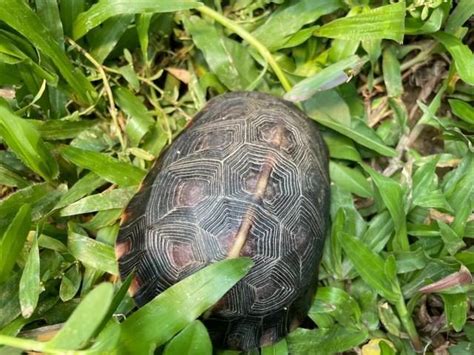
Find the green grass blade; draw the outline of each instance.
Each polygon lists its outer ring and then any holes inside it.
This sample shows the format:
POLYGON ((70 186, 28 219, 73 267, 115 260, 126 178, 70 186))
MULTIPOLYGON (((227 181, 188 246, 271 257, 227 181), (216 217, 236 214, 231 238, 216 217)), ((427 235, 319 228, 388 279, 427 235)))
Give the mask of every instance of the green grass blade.
POLYGON ((359 240, 347 233, 341 232, 339 236, 341 244, 346 254, 353 264, 358 273, 367 284, 374 288, 376 292, 389 301, 393 303, 398 302, 400 295, 393 290, 391 282, 387 278, 385 271, 385 261, 378 255, 373 252, 359 240))
POLYGON ((371 177, 380 194, 381 197, 393 220, 396 232, 393 242, 393 246, 395 250, 408 251, 409 249, 409 245, 406 226, 406 219, 404 207, 405 206, 404 199, 404 195, 402 187, 399 183, 390 178, 384 176, 376 171, 365 165, 362 166, 371 177))
POLYGON ((61 151, 63 157, 78 166, 90 170, 106 180, 117 184, 121 186, 129 186, 138 185, 146 174, 143 170, 130 164, 119 161, 107 155, 101 153, 75 148, 71 146, 66 146, 61 151))
POLYGON ((0 134, 8 145, 28 167, 48 181, 55 179, 58 174, 58 167, 57 162, 46 147, 36 129, 28 122, 12 113, 7 107, 0 102, 0 134))
POLYGON ((454 36, 450 34, 442 32, 438 32, 431 35, 445 47, 454 59, 454 63, 456 70, 463 81, 470 85, 474 85, 474 55, 468 46, 463 44, 461 40, 454 36))
POLYGON ((314 34, 317 36, 350 40, 363 40, 386 39, 391 39, 400 43, 403 41, 405 20, 405 1, 393 4, 379 7, 354 16, 337 19, 315 30, 314 34))
POLYGON ((29 204, 25 204, 20 208, 0 240, 0 282, 4 281, 11 276, 11 272, 15 264, 17 258, 22 249, 31 225, 31 207, 29 204))
POLYGON ((212 306, 216 302, 238 281, 248 272, 252 265, 251 260, 244 258, 237 259, 227 259, 210 265, 169 288, 125 320, 122 324, 121 345, 129 351, 139 353, 147 353, 166 342, 174 335, 212 306), (157 329, 157 324, 161 326, 157 329))
POLYGON ((98 63, 103 63, 104 61, 113 50, 120 39, 127 29, 133 19, 133 15, 125 15, 121 16, 117 16, 108 20, 100 27, 89 33, 88 38, 91 47, 90 50, 91 55, 96 59, 98 63))
POLYGON ((446 23, 445 30, 448 33, 452 33, 456 32, 458 28, 462 26, 468 19, 474 15, 474 0, 460 0, 457 5, 448 18, 446 23))
POLYGON ((278 342, 274 344, 267 346, 261 348, 261 355, 287 355, 289 354, 288 350, 288 346, 286 340, 287 339, 283 339, 278 342))
POLYGON ((79 39, 92 29, 98 26, 113 16, 130 14, 170 12, 195 8, 202 4, 193 0, 144 0, 131 2, 123 0, 100 0, 100 1, 78 16, 73 27, 73 35, 74 39, 79 39))
POLYGON ((393 157, 397 154, 395 150, 383 144, 383 143, 373 130, 366 126, 364 130, 357 130, 355 129, 340 123, 323 114, 312 114, 311 100, 308 100, 304 106, 307 113, 310 117, 322 125, 332 129, 341 134, 350 138, 361 145, 373 150, 385 156, 393 157))
POLYGON ((30 318, 38 303, 39 296, 42 290, 40 282, 40 263, 38 243, 36 236, 35 236, 20 280, 19 297, 23 318, 30 318))
POLYGON ((193 354, 212 355, 212 344, 206 328, 203 323, 196 319, 185 328, 167 344, 162 355, 172 355, 193 354))
POLYGON ((115 275, 118 275, 117 261, 116 263, 114 248, 109 245, 105 244, 80 233, 79 227, 78 227, 71 222, 68 229, 68 248, 73 256, 87 266, 95 268, 95 269, 115 275))
POLYGON ((4 0, 0 9, 0 19, 27 38, 35 47, 51 59, 73 90, 75 94, 82 103, 87 104, 93 103, 93 98, 97 95, 93 87, 83 74, 75 70, 70 61, 55 41, 47 40, 53 36, 39 18, 25 2, 14 0, 4 0))
POLYGON ((297 102, 303 101, 308 99, 319 91, 328 90, 337 86, 349 80, 349 77, 345 71, 364 64, 369 59, 365 58, 361 58, 356 55, 354 55, 344 59, 325 68, 313 76, 303 80, 293 87, 289 92, 284 95, 285 99, 290 101, 297 102))
POLYGON ((368 198, 373 196, 373 192, 372 188, 370 184, 364 176, 359 170, 349 168, 344 165, 331 161, 329 166, 330 168, 330 172, 331 180, 339 186, 359 196, 368 198))
POLYGON ((47 343, 45 350, 64 349, 68 349, 72 350, 79 349, 86 345, 93 335, 107 313, 113 298, 113 286, 109 283, 102 283, 90 292, 82 301, 67 321, 60 331, 56 334, 54 338, 47 343))
POLYGON ((150 131, 155 121, 152 115, 145 106, 132 92, 127 89, 122 87, 117 87, 113 92, 119 106, 128 116, 126 128, 126 132, 133 146, 137 146, 142 138, 150 131))
POLYGON ((47 27, 52 35, 52 37, 57 43, 62 49, 64 45, 64 37, 63 28, 60 16, 57 0, 35 0, 37 12, 38 16, 47 27))
POLYGON ((186 29, 191 35, 194 42, 198 48, 202 51, 211 71, 215 73, 221 82, 228 88, 235 91, 240 90, 246 90, 252 86, 259 75, 253 59, 246 48, 242 44, 224 36, 214 25, 198 17, 192 17, 184 21, 186 29))
POLYGON ((452 111, 455 115, 464 121, 469 124, 474 125, 474 107, 466 102, 461 100, 455 99, 449 99, 448 101, 452 111))
POLYGON ((63 208, 60 212, 60 216, 70 216, 106 210, 125 208, 129 201, 135 193, 136 189, 135 187, 131 187, 131 188, 108 190, 101 193, 88 196, 63 208))
POLYGON ((299 30, 306 24, 312 23, 322 16, 335 11, 342 6, 341 0, 299 0, 297 1, 292 1, 280 7, 276 11, 271 14, 266 22, 251 33, 264 45, 271 50, 277 49, 285 44, 291 36, 299 30))

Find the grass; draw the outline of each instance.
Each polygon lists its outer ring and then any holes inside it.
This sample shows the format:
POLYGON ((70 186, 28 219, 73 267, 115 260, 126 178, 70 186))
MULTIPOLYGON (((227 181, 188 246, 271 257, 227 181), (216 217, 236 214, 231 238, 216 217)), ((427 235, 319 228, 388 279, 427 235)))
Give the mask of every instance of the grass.
POLYGON ((20 349, 56 353, 147 353, 157 348, 166 354, 213 353, 206 328, 196 319, 247 272, 252 263, 245 259, 227 260, 213 265, 181 282, 132 315, 133 302, 125 293, 132 279, 119 281, 113 246, 119 227, 119 217, 152 163, 210 97, 229 91, 248 90, 268 92, 295 102, 319 124, 330 152, 332 189, 331 213, 332 225, 323 256, 318 291, 308 317, 318 326, 313 329, 299 328, 277 344, 260 350, 262 354, 324 354, 356 351, 365 354, 421 353, 472 354, 474 327, 472 272, 474 268, 474 167, 473 162, 474 102, 473 0, 405 1, 273 0, 194 1, 148 0, 127 3, 117 0, 85 1, 3 0, 0 9, 0 277, 0 347, 0 353, 21 353, 20 349))

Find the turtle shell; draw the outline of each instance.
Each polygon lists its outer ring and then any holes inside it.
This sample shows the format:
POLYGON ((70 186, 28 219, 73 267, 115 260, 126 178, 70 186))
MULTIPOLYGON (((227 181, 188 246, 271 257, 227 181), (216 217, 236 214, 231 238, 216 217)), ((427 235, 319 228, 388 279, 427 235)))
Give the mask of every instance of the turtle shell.
POLYGON ((232 257, 247 256, 253 259, 254 265, 248 274, 240 281, 207 313, 205 322, 216 347, 247 350, 275 342, 300 324, 308 312, 316 287, 318 265, 321 257, 328 220, 329 200, 328 157, 326 148, 315 124, 291 103, 263 93, 246 92, 225 94, 212 99, 194 118, 191 125, 181 134, 157 161, 124 213, 116 247, 121 277, 125 277, 136 268, 136 275, 131 291, 137 304, 141 306, 172 285, 213 262, 232 257))

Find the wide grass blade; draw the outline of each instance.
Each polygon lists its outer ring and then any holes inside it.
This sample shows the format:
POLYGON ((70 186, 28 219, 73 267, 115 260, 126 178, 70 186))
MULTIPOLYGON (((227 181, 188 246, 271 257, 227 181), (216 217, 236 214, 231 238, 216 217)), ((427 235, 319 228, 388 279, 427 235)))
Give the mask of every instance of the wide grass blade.
POLYGON ((81 261, 84 265, 95 268, 95 269, 115 275, 118 275, 118 269, 114 250, 111 246, 91 238, 81 233, 82 232, 79 227, 71 222, 68 229, 68 247, 71 253, 77 260, 81 261))
POLYGON ((379 192, 384 204, 387 208, 393 220, 396 232, 393 242, 393 246, 395 250, 408 251, 410 247, 409 245, 406 227, 405 205, 403 188, 399 183, 394 180, 384 176, 376 171, 365 165, 363 165, 364 169, 368 172, 379 192))
POLYGON ((38 241, 35 235, 20 281, 19 290, 19 298, 23 317, 28 318, 31 316, 37 305, 40 293, 41 293, 42 289, 40 282, 40 259, 39 254, 38 241))
POLYGON ((12 113, 5 105, 0 102, 0 134, 8 145, 28 167, 48 181, 55 179, 58 174, 58 167, 56 159, 54 159, 49 150, 45 145, 36 129, 28 122, 12 113))
POLYGON ((122 325, 121 342, 127 351, 138 353, 148 353, 165 342, 208 309, 215 303, 238 281, 249 271, 252 265, 251 260, 244 258, 237 259, 227 259, 210 265, 171 287, 125 320, 122 325), (156 324, 160 325, 157 330, 156 324))
POLYGON ((0 240, 0 283, 9 277, 19 254, 22 249, 31 225, 31 206, 28 204, 24 204, 18 211, 12 222, 10 224, 0 240))
POLYGON ((385 156, 392 157, 396 156, 396 151, 393 149, 385 145, 372 129, 366 126, 358 126, 359 130, 353 128, 340 123, 323 114, 312 114, 311 100, 308 100, 305 104, 305 110, 310 117, 322 125, 332 129, 341 134, 350 138, 361 145, 373 150, 385 156))
POLYGON ((135 193, 136 187, 131 187, 131 188, 108 190, 102 193, 88 196, 63 208, 60 212, 60 216, 68 216, 89 213, 99 211, 124 208, 135 193))
POLYGON ((10 0, 3 0, 0 10, 0 19, 27 38, 36 48, 42 52, 52 60, 81 102, 85 104, 92 104, 96 95, 95 90, 90 83, 82 73, 74 69, 70 61, 55 41, 47 40, 53 36, 50 31, 44 26, 41 20, 24 1, 10 0))
POLYGON ((400 43, 403 42, 405 18, 405 2, 398 3, 384 6, 369 10, 360 14, 348 17, 337 19, 315 30, 314 35, 322 37, 336 38, 348 40, 363 40, 386 39, 391 39, 400 43))
POLYGON ((468 46, 463 44, 461 40, 454 36, 450 34, 442 32, 438 32, 432 35, 435 39, 441 43, 451 55, 453 57, 456 70, 463 81, 470 85, 474 85, 474 55, 468 46))
POLYGON ((356 55, 351 56, 351 57, 344 59, 325 68, 313 76, 303 80, 293 87, 292 90, 284 95, 285 99, 290 101, 297 102, 303 101, 308 99, 319 91, 328 90, 337 86, 349 80, 349 76, 346 72, 346 70, 363 65, 368 59, 366 58, 362 59, 356 55))
POLYGON ((320 17, 335 11, 342 6, 341 0, 299 0, 297 1, 290 1, 271 14, 266 22, 251 33, 264 45, 271 50, 277 49, 285 44, 291 36, 301 29, 304 25, 315 21, 320 17))
POLYGON ((184 22, 187 30, 192 36, 194 42, 198 48, 202 51, 207 62, 210 68, 224 85, 231 90, 248 90, 255 86, 255 81, 259 76, 254 61, 248 51, 242 44, 224 36, 214 25, 198 17, 192 17, 184 22))
POLYGON ((79 39, 92 29, 98 26, 108 19, 114 16, 120 15, 144 13, 150 13, 171 12, 195 8, 201 5, 201 3, 193 0, 143 0, 139 1, 111 0, 101 0, 86 11, 80 14, 74 23, 73 30, 73 35, 74 39, 79 39))
POLYGON ((75 310, 60 331, 56 334, 54 338, 47 343, 45 349, 65 349, 72 350, 79 349, 86 345, 94 334, 104 318, 107 314, 113 298, 113 286, 109 283, 102 283, 93 290, 86 296, 75 310))
POLYGON ((138 185, 145 175, 145 171, 128 163, 121 162, 107 155, 101 153, 75 148, 71 146, 67 146, 61 150, 61 154, 68 160, 80 167, 90 170, 105 179, 121 186, 129 186, 138 185))
POLYGON ((341 232, 339 234, 340 242, 346 254, 353 264, 358 273, 366 283, 376 290, 375 291, 392 303, 398 302, 400 295, 393 287, 393 282, 398 282, 395 280, 388 280, 385 270, 385 261, 371 250, 359 240, 347 233, 341 232))
POLYGON ((196 319, 185 328, 167 344, 163 353, 165 355, 199 354, 206 355, 212 355, 212 344, 206 328, 203 323, 196 319))
POLYGON ((120 108, 129 116, 125 130, 133 146, 137 146, 142 138, 150 131, 151 127, 155 122, 152 114, 148 111, 146 107, 132 92, 127 89, 122 87, 119 87, 114 89, 113 93, 120 108))

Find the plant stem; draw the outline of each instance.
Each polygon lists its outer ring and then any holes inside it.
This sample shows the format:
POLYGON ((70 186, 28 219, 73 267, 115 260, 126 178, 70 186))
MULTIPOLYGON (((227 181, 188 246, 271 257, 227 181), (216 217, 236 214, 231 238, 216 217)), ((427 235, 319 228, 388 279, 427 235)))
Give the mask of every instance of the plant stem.
POLYGON ((407 310, 403 296, 399 296, 401 297, 395 305, 396 308, 402 323, 410 338, 414 348, 418 352, 422 352, 423 347, 415 326, 411 317, 407 310))
POLYGON ((287 78, 273 56, 268 49, 246 30, 237 24, 233 21, 229 19, 212 9, 204 5, 203 6, 197 7, 196 10, 212 18, 219 23, 230 30, 234 32, 238 35, 249 44, 254 47, 271 67, 281 83, 283 87, 287 92, 291 90, 291 85, 287 78))

